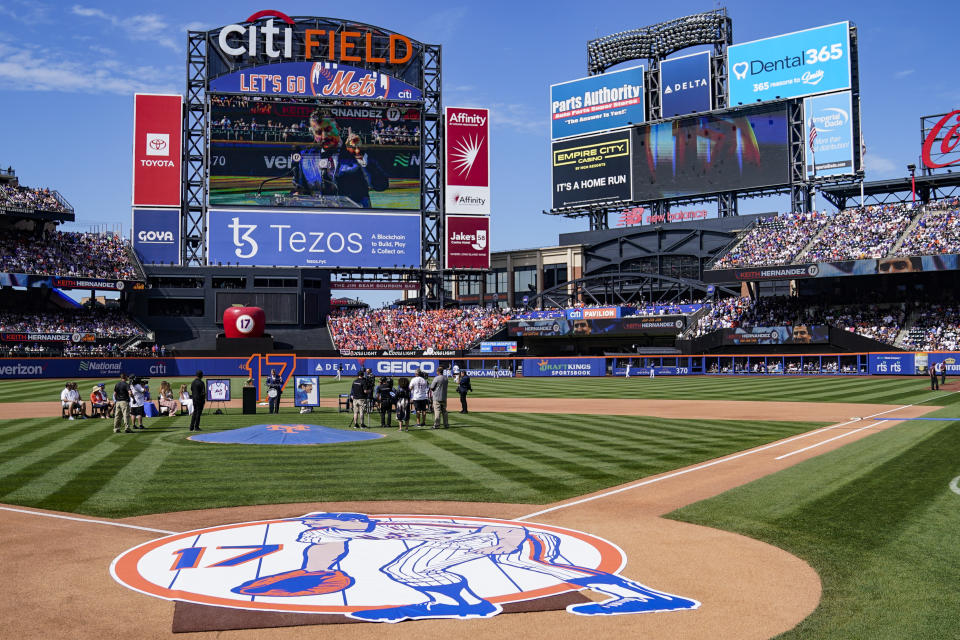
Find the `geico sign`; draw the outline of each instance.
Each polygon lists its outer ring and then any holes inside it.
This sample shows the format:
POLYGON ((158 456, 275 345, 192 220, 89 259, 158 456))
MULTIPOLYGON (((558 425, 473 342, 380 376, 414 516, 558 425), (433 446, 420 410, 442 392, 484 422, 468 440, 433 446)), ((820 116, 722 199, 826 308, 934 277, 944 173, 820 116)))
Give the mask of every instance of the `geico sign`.
POLYGON ((377 362, 375 370, 377 374, 406 374, 413 375, 419 370, 431 374, 436 372, 436 364, 432 361, 383 360, 377 362))
MULTIPOLYGON (((290 17, 280 11, 262 10, 248 17, 244 24, 232 24, 222 28, 217 37, 220 50, 230 56, 261 56, 259 48, 260 32, 263 33, 264 46, 262 54, 270 58, 293 58, 294 22, 290 17), (282 27, 274 25, 274 18, 287 25, 282 27), (268 18, 261 26, 256 23, 263 18, 268 18)), ((306 60, 314 59, 313 50, 327 46, 326 60, 335 61, 401 64, 411 59, 413 51, 412 44, 409 38, 396 34, 389 35, 386 57, 378 57, 373 54, 373 34, 369 31, 354 31, 346 29, 304 29, 303 34, 303 55, 306 60)))
POLYGON ((174 235, 172 231, 139 231, 137 235, 138 240, 143 243, 174 243, 174 235))

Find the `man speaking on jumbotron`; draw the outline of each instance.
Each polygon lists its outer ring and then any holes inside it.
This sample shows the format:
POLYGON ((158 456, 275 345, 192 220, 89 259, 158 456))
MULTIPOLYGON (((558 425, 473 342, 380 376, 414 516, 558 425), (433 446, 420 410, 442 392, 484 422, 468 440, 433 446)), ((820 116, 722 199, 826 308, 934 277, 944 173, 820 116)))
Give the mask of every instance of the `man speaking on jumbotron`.
POLYGON ((360 136, 349 131, 344 145, 336 121, 323 113, 321 109, 315 109, 309 119, 309 127, 316 145, 303 150, 294 171, 293 181, 295 185, 294 194, 305 195, 315 194, 346 196, 359 208, 371 208, 369 190, 384 191, 389 187, 389 180, 377 161, 362 151, 360 136))

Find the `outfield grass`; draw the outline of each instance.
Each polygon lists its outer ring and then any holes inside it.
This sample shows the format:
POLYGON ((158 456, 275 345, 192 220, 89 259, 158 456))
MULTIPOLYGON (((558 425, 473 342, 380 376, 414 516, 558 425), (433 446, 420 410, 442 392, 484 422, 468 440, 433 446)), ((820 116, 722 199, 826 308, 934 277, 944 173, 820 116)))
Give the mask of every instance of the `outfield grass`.
MULTIPOLYGON (((610 398, 781 401, 816 402, 848 402, 909 404, 930 398, 929 383, 926 377, 756 377, 693 376, 689 377, 630 378, 524 378, 506 379, 472 378, 473 397, 586 398, 610 398)), ((64 379, 22 381, 0 381, 0 402, 58 400, 64 379)), ((338 383, 334 378, 321 378, 318 386, 321 397, 330 398, 349 391, 351 378, 346 377, 338 383)), ((151 386, 155 394, 162 379, 167 379, 176 391, 181 383, 189 383, 193 378, 172 378, 152 377, 151 386)), ((87 397, 92 386, 102 380, 90 379, 75 379, 80 385, 81 396, 87 397)), ((960 403, 960 394, 943 393, 938 402, 949 404, 960 403)), ((238 398, 245 378, 232 378, 233 395, 238 398)), ((117 379, 103 379, 110 390, 117 379)), ((285 399, 293 397, 288 386, 285 399)))
MULTIPOLYGON (((951 480, 960 475, 960 422, 910 421, 718 496, 669 514, 675 519, 737 532, 774 544, 808 561, 823 579, 823 598, 816 612, 781 638, 788 639, 960 639, 960 546, 956 542, 960 524, 960 496, 948 489, 951 480)), ((960 418, 957 408, 947 408, 924 417, 960 418)))
MULTIPOLYGON (((817 427, 814 423, 684 420, 614 416, 485 414, 453 415, 450 431, 423 430, 406 433, 384 430, 388 437, 368 442, 304 447, 209 444, 187 441, 188 417, 147 419, 148 430, 130 434, 112 434, 110 421, 97 419, 69 422, 58 418, 0 421, 0 502, 112 517, 158 512, 252 504, 357 500, 444 500, 533 503, 549 503, 734 452, 817 427)), ((204 431, 224 430, 267 422, 267 415, 204 415, 204 431)), ((290 410, 280 414, 283 420, 346 428, 348 417, 329 408, 304 417, 290 410)))

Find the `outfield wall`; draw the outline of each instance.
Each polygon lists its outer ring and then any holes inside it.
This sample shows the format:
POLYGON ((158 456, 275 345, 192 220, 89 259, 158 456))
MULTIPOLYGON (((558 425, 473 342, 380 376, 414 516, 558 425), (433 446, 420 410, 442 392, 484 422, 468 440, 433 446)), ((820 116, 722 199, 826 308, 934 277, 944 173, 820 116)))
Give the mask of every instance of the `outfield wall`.
POLYGON ((342 376, 354 376, 360 367, 372 369, 375 375, 411 376, 419 369, 433 375, 442 363, 446 366, 454 364, 469 371, 473 377, 587 377, 626 376, 629 363, 631 376, 672 375, 923 375, 928 365, 945 362, 948 375, 960 375, 960 352, 889 352, 891 353, 767 354, 675 356, 634 356, 479 358, 390 358, 298 357, 293 354, 256 354, 250 357, 154 358, 0 358, 0 379, 75 378, 116 378, 121 372, 144 377, 191 377, 200 369, 208 376, 255 377, 267 376, 272 368, 285 375, 335 376, 339 370, 342 376))

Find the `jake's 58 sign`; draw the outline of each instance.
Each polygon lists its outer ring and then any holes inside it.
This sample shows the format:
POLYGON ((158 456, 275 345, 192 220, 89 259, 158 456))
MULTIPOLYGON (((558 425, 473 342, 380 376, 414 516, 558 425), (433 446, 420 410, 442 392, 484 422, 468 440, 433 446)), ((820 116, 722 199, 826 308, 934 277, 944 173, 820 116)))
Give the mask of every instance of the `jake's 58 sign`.
POLYGON ((552 146, 552 200, 554 209, 573 206, 583 206, 600 203, 632 201, 630 130, 625 129, 608 133, 554 142, 552 146))

